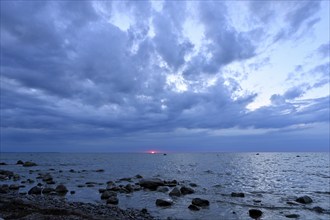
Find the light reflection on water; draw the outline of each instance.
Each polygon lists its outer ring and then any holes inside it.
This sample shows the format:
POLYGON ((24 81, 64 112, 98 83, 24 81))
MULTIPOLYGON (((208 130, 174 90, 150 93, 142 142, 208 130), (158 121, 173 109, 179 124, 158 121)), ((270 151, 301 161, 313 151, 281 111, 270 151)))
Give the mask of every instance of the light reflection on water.
MULTIPOLYGON (((175 199, 175 205, 170 208, 157 208, 154 201, 158 198, 167 198, 167 194, 156 192, 141 191, 135 192, 131 195, 119 194, 120 207, 125 208, 131 207, 140 208, 146 208, 153 214, 162 218, 170 217, 188 219, 248 219, 247 210, 255 206, 259 207, 264 213, 263 219, 286 219, 284 213, 295 213, 306 219, 329 219, 329 214, 318 214, 307 209, 301 209, 305 206, 291 207, 285 203, 291 201, 294 196, 309 195, 314 201, 312 205, 306 208, 317 206, 330 210, 330 193, 329 154, 325 153, 261 153, 257 155, 253 153, 167 154, 166 156, 162 154, 75 154, 53 153, 1 153, 1 161, 13 165, 2 166, 1 169, 11 170, 25 178, 35 178, 38 172, 29 174, 28 170, 40 170, 40 172, 50 172, 57 183, 63 183, 71 190, 77 191, 75 195, 67 195, 66 198, 71 201, 78 201, 102 203, 97 189, 106 187, 106 182, 110 180, 114 181, 126 177, 132 177, 139 174, 145 177, 157 177, 167 180, 175 179, 184 184, 197 183, 196 193, 175 199), (194 197, 201 197, 209 200, 211 204, 209 208, 196 212, 192 212, 187 208, 194 197), (27 168, 15 165, 17 160, 37 162, 39 166, 27 168), (245 198, 230 198, 230 192, 242 192, 246 194, 245 198), (99 183, 94 187, 87 187, 80 188, 76 186, 87 182, 94 182, 99 183), (94 172, 99 169, 104 169, 104 173, 94 172), (253 200, 262 200, 257 205, 253 200), (78 172, 70 173, 71 169, 78 172)), ((20 189, 26 191, 36 184, 20 189)))

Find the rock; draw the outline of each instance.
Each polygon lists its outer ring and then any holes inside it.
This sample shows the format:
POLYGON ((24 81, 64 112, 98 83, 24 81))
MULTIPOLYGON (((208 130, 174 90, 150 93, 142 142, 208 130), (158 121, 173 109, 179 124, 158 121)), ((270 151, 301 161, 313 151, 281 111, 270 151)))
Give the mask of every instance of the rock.
POLYGON ((37 164, 33 162, 29 161, 26 161, 23 165, 23 167, 28 167, 37 166, 37 164))
POLYGON ((317 206, 315 207, 313 207, 312 210, 319 213, 322 213, 326 210, 321 207, 317 206))
POLYGON ((140 186, 151 190, 156 190, 158 186, 164 186, 164 181, 158 178, 151 178, 147 179, 143 179, 139 181, 140 186))
POLYGON ((70 191, 71 196, 72 195, 75 194, 75 191, 70 191))
POLYGON ((0 180, 6 180, 11 179, 14 175, 15 174, 11 171, 4 170, 0 170, 0 180))
POLYGON ((50 194, 51 192, 55 192, 55 189, 48 187, 47 187, 42 190, 42 194, 50 194))
POLYGON ((199 211, 200 209, 198 206, 191 204, 187 207, 191 210, 194 211, 199 211))
POLYGON ((164 185, 171 187, 177 186, 178 182, 176 180, 172 180, 170 181, 164 181, 164 185))
POLYGON ((0 165, 8 165, 4 162, 0 162, 0 165))
POLYGON ((137 174, 135 177, 135 178, 142 179, 143 177, 141 175, 137 174))
POLYGON ((86 186, 82 184, 80 184, 76 186, 79 188, 82 188, 86 186))
POLYGON ((88 184, 85 186, 90 187, 94 187, 96 185, 92 184, 88 184))
POLYGON ((189 183, 189 186, 193 187, 197 187, 197 184, 195 183, 189 183))
POLYGON ((107 199, 107 204, 117 205, 119 202, 118 198, 114 196, 111 197, 107 199))
POLYGON ((94 172, 104 172, 104 169, 99 169, 94 172))
POLYGON ((73 173, 77 172, 73 169, 70 169, 69 172, 73 173))
POLYGON ((42 191, 42 188, 37 186, 33 187, 28 191, 29 196, 30 195, 32 194, 37 195, 41 195, 42 191))
POLYGON ((23 165, 25 163, 21 160, 19 160, 15 163, 18 165, 23 165))
POLYGON ((191 194, 195 192, 192 188, 184 186, 183 187, 182 186, 180 190, 182 195, 184 195, 191 194))
POLYGON ((117 193, 110 191, 104 191, 101 196, 102 201, 103 200, 107 199, 111 197, 116 197, 117 195, 117 193))
POLYGON ((53 177, 48 173, 43 175, 42 176, 42 181, 47 182, 49 182, 53 180, 53 177))
POLYGON ((38 183, 38 184, 36 185, 40 187, 44 185, 42 183, 38 183))
POLYGON ((35 182, 35 181, 31 179, 27 179, 27 183, 31 184, 35 182))
POLYGON ((16 184, 11 184, 9 187, 10 190, 19 190, 20 186, 16 184))
POLYGON ((146 208, 142 208, 144 209, 141 209, 141 212, 145 214, 149 212, 148 211, 146 208))
POLYGON ((290 201, 288 201, 287 204, 290 205, 300 205, 298 203, 290 201))
POLYGON ((9 188, 7 184, 4 184, 0 186, 0 192, 1 194, 5 194, 9 192, 9 188))
POLYGON ((232 192, 231 195, 231 197, 245 197, 245 194, 244 193, 240 193, 232 192))
POLYGON ((98 190, 100 194, 101 193, 102 193, 106 191, 107 190, 102 188, 98 190))
POLYGON ((173 188, 173 189, 169 194, 170 196, 174 196, 179 197, 181 196, 181 192, 178 187, 177 187, 173 188))
POLYGON ((313 202, 313 200, 308 196, 303 196, 298 198, 294 201, 304 204, 309 204, 313 202))
POLYGON ((261 203, 261 200, 253 200, 254 203, 261 203))
POLYGON ((159 192, 163 192, 164 193, 169 191, 169 188, 165 186, 161 186, 157 188, 158 193, 159 192))
POLYGON ((13 180, 16 181, 20 180, 20 176, 18 174, 14 174, 13 176, 13 180))
POLYGON ((134 191, 133 186, 131 184, 127 184, 124 188, 126 189, 128 193, 130 193, 134 191))
POLYGON ((50 185, 55 184, 55 181, 51 180, 49 180, 45 182, 50 185))
POLYGON ((61 184, 59 185, 55 188, 55 191, 60 194, 65 195, 68 191, 68 190, 65 185, 61 184))
POLYGON ((288 214, 286 215, 285 216, 285 217, 290 218, 299 218, 299 215, 297 214, 288 214))
POLYGON ((205 206, 209 206, 209 201, 205 199, 198 198, 194 198, 192 201, 192 203, 193 205, 202 207, 205 206))
POLYGON ((157 199, 156 201, 156 205, 159 206, 163 207, 166 206, 171 206, 173 204, 173 200, 169 199, 157 199))
POLYGON ((132 182, 132 178, 126 177, 127 178, 123 178, 119 179, 119 181, 123 181, 132 182))
POLYGON ((250 209, 249 212, 249 216, 254 219, 257 219, 261 217, 263 213, 261 213, 263 212, 257 209, 250 209))

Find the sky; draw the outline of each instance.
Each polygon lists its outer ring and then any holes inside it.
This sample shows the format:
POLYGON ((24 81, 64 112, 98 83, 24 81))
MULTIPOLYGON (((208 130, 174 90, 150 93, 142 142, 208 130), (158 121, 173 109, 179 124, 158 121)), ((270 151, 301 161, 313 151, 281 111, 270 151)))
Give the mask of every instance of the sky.
POLYGON ((329 80, 330 64, 329 1, 111 1, 13 1, 1 3, 1 151, 26 152, 38 151, 65 152, 144 152, 150 150, 165 152, 284 151, 329 151, 329 80))

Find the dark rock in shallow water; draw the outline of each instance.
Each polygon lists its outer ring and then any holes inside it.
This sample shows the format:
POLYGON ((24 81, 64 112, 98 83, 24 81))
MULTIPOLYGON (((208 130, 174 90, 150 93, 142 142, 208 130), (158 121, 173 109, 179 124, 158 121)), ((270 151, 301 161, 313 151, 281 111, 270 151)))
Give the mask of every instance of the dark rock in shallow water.
POLYGON ((197 184, 195 183, 189 183, 189 186, 193 187, 197 187, 197 184))
POLYGON ((9 187, 10 190, 17 190, 21 187, 19 185, 15 184, 11 184, 9 187))
POLYGON ((194 211, 199 211, 200 209, 198 206, 191 204, 187 207, 191 210, 194 211))
POLYGON ((53 178, 48 172, 47 174, 41 175, 42 179, 42 181, 47 182, 49 182, 53 180, 53 178))
POLYGON ((184 186, 182 187, 181 187, 180 191, 182 195, 193 194, 195 192, 192 188, 184 186))
POLYGON ((285 217, 290 218, 299 218, 299 215, 297 214, 288 214, 286 215, 285 216, 285 217))
POLYGON ((99 169, 94 172, 104 172, 104 169, 99 169))
POLYGON ((231 195, 231 197, 245 197, 245 194, 244 193, 240 193, 232 192, 231 195))
POLYGON ((75 194, 75 191, 70 191, 71 196, 72 195, 75 194))
POLYGON ((37 164, 33 162, 29 161, 26 161, 23 165, 23 167, 28 167, 37 166, 37 164))
POLYGON ((297 197, 296 202, 298 202, 304 204, 309 204, 313 202, 313 200, 308 196, 303 196, 298 198, 297 197))
POLYGON ((172 187, 177 186, 178 183, 177 180, 173 180, 169 181, 164 181, 164 185, 167 186, 172 187))
POLYGON ((119 202, 118 198, 114 196, 111 197, 107 199, 107 204, 117 205, 119 202))
POLYGON ((157 199, 156 201, 156 205, 159 206, 163 207, 166 206, 171 206, 173 204, 173 200, 169 199, 157 199))
POLYGON ((263 213, 261 213, 263 212, 257 209, 250 209, 249 212, 249 216, 254 219, 257 219, 261 217, 263 213))
POLYGON ((4 184, 0 186, 0 192, 1 194, 5 194, 9 192, 9 188, 7 184, 4 184))
POLYGON ((161 186, 157 188, 158 193, 159 192, 163 192, 164 193, 169 191, 169 188, 165 186, 161 186))
POLYGON ((173 188, 173 189, 169 194, 170 196, 174 196, 179 197, 181 196, 181 192, 178 187, 177 187, 173 188))
POLYGON ((134 191, 134 189, 132 185, 130 184, 128 184, 124 187, 125 191, 126 189, 128 193, 130 193, 134 191))
POLYGON ((0 162, 0 165, 8 165, 4 162, 0 162))
POLYGON ((128 177, 124 178, 119 179, 119 181, 123 181, 132 182, 132 178, 128 177))
POLYGON ((319 213, 322 213, 326 210, 321 207, 317 206, 315 207, 313 207, 312 210, 319 213))
POLYGON ((11 179, 14 175, 15 174, 11 171, 4 170, 0 170, 0 180, 6 180, 11 179))
POLYGON ((42 183, 38 183, 38 184, 36 185, 40 187, 44 185, 42 183))
POLYGON ((82 184, 80 184, 76 186, 79 188, 82 188, 86 186, 82 184))
POLYGON ((106 191, 107 190, 102 188, 98 190, 100 194, 101 193, 102 193, 106 191))
POLYGON ((209 201, 205 199, 197 198, 195 198, 192 200, 192 204, 198 206, 202 207, 205 206, 209 206, 209 201))
POLYGON ((135 178, 142 179, 143 177, 141 175, 137 174, 135 177, 135 178))
POLYGON ((18 165, 23 165, 25 163, 21 160, 19 160, 15 163, 18 165))
POLYGON ((103 200, 107 199, 111 197, 116 197, 117 195, 117 193, 110 191, 104 191, 101 196, 102 201, 103 200))
POLYGON ((68 191, 68 190, 65 185, 61 184, 59 185, 55 188, 55 191, 60 194, 65 195, 68 191))
POLYGON ((28 191, 29 196, 30 195, 32 194, 37 195, 41 195, 42 191, 42 188, 41 188, 37 186, 33 187, 28 191))
POLYGON ((139 181, 140 186, 151 190, 156 190, 158 186, 164 186, 164 181, 158 178, 151 178, 147 179, 143 179, 139 181))
POLYGON ((261 200, 253 200, 254 203, 261 203, 261 200))

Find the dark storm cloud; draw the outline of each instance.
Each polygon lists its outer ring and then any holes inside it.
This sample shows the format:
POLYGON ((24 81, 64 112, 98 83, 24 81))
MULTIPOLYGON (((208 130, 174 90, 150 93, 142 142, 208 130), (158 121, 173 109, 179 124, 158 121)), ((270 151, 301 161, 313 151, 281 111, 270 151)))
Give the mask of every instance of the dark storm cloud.
MULTIPOLYGON (((247 32, 240 32, 230 25, 225 4, 218 2, 199 3, 198 17, 205 28, 203 50, 193 55, 194 44, 184 37, 183 28, 187 11, 186 2, 165 2, 162 11, 158 12, 152 9, 150 2, 118 2, 62 1, 28 1, 24 2, 12 1, 1 1, 1 142, 9 145, 34 141, 46 145, 52 142, 65 143, 104 140, 110 137, 149 134, 160 132, 173 132, 180 128, 191 129, 223 129, 235 127, 243 128, 282 128, 303 123, 326 122, 329 118, 329 97, 298 103, 294 100, 302 96, 306 89, 297 87, 272 97, 272 105, 251 111, 246 108, 258 95, 253 93, 246 93, 238 97, 232 95, 241 91, 240 84, 233 79, 225 80, 221 75, 221 68, 236 61, 243 61, 256 56, 255 36, 263 32, 259 29, 247 32), (116 10, 128 13, 133 21, 126 31, 109 22, 109 18, 97 11, 97 7, 105 7, 110 15, 116 10), (174 86, 167 83, 167 76, 174 73, 182 70, 187 89, 177 92, 174 86), (218 79, 210 86, 204 87, 203 75, 219 75, 218 79), (151 23, 153 26, 154 36, 150 37, 151 23), (187 54, 192 56, 189 62, 185 61, 187 54), (301 110, 296 105, 305 106, 301 110)), ((304 8, 307 17, 311 17, 318 9, 317 3, 310 4, 311 10, 305 4, 286 16, 290 19, 289 30, 296 30, 306 22, 302 15, 304 8)), ((314 74, 323 73, 329 70, 329 66, 315 67, 314 74)))

